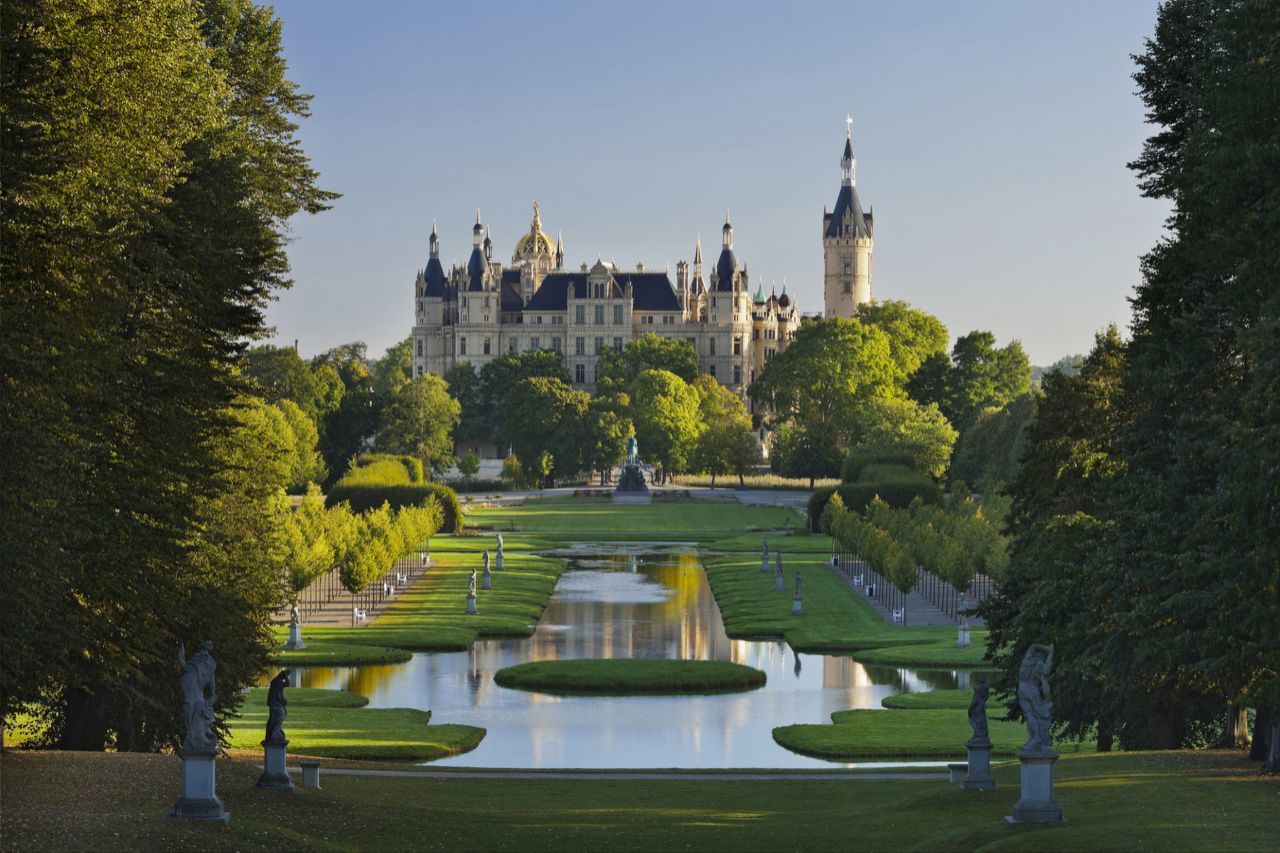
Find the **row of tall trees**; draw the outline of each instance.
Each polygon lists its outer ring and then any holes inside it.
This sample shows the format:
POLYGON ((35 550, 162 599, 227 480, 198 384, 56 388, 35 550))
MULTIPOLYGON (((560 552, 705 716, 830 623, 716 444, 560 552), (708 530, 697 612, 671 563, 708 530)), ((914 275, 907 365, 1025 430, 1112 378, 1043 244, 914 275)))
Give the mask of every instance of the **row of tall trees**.
POLYGON ((1255 749, 1280 771, 1280 468, 1280 227, 1280 23, 1275 4, 1242 0, 1169 0, 1158 12, 1155 33, 1137 60, 1136 82, 1155 131, 1133 165, 1144 194, 1172 205, 1165 238, 1142 260, 1142 279, 1133 298, 1132 339, 1125 345, 1114 331, 1101 335, 1076 376, 1048 375, 1022 466, 1011 487, 1011 564, 1000 593, 986 608, 991 656, 1010 672, 1030 642, 1056 642, 1055 714, 1069 733, 1096 731, 1101 748, 1169 748, 1212 741, 1225 731, 1228 745, 1241 742, 1243 708, 1256 708, 1255 749))

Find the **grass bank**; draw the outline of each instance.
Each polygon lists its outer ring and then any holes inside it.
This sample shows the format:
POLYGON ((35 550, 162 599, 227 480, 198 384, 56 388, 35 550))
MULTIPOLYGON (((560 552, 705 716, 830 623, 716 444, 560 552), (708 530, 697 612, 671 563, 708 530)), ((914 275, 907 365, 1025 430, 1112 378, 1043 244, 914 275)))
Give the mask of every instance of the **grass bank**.
MULTIPOLYGON (((483 728, 452 724, 430 725, 430 712, 411 709, 368 709, 366 697, 345 691, 299 688, 289 688, 286 692, 288 711, 285 727, 290 755, 368 761, 427 761, 467 752, 479 745, 486 732, 483 728)), ((230 726, 230 748, 251 753, 260 752, 267 716, 264 689, 250 690, 239 716, 230 726)))
POLYGON ((699 694, 734 692, 756 689, 766 683, 765 673, 751 667, 723 661, 624 659, 577 659, 529 662, 499 670, 493 678, 499 686, 557 694, 628 695, 699 694))
POLYGON ((219 762, 218 790, 233 818, 224 826, 165 819, 178 793, 178 758, 164 755, 7 752, 0 761, 4 782, 3 836, 5 849, 150 850, 421 849, 543 851, 697 849, 702 851, 811 850, 962 850, 993 849, 1052 851, 1209 850, 1274 850, 1274 814, 1280 780, 1258 775, 1255 767, 1231 752, 1066 755, 1056 765, 1056 794, 1068 819, 1064 824, 1010 827, 1003 820, 1017 797, 1018 768, 996 766, 996 792, 966 792, 944 782, 779 780, 742 781, 470 779, 461 774, 441 780, 324 776, 322 790, 301 789, 289 795, 253 788, 261 769, 249 763, 219 762))
POLYGON ((493 530, 569 534, 576 540, 601 538, 666 539, 693 539, 802 526, 798 513, 784 507, 740 504, 736 499, 695 498, 657 501, 649 505, 614 505, 609 498, 536 498, 515 506, 476 508, 467 514, 466 524, 493 530))
MULTIPOLYGON (((536 543, 522 541, 520 536, 504 536, 504 570, 492 572, 493 589, 477 591, 478 616, 464 615, 471 567, 481 568, 481 550, 488 548, 492 558, 497 547, 493 536, 438 536, 431 539, 431 568, 366 627, 303 626, 306 649, 299 651, 278 650, 274 660, 285 666, 373 664, 406 661, 413 651, 464 651, 479 637, 526 637, 532 633, 564 567, 563 560, 538 556, 531 548, 557 545, 556 540, 538 539, 536 543)), ((277 633, 282 646, 288 629, 280 628, 277 633)))
POLYGON ((901 693, 884 698, 881 704, 888 709, 914 710, 925 709, 968 709, 974 691, 962 689, 946 689, 923 692, 901 693))
POLYGON ((827 654, 850 653, 860 662, 944 667, 973 668, 981 666, 986 632, 974 630, 971 649, 954 649, 955 629, 948 627, 915 628, 890 626, 839 577, 827 567, 827 554, 808 551, 789 557, 785 540, 775 542, 771 537, 770 544, 783 549, 784 592, 776 592, 773 574, 760 572, 760 554, 732 554, 709 559, 706 564, 707 575, 730 637, 742 639, 785 638, 796 651, 827 654), (792 616, 792 595, 795 571, 802 572, 803 615, 792 616))
MULTIPOLYGON (((830 760, 846 760, 882 757, 962 757, 966 756, 965 741, 973 735, 964 711, 947 709, 903 710, 862 710, 837 711, 832 716, 833 724, 801 724, 778 727, 773 730, 773 738, 781 746, 797 753, 830 760)), ((1012 756, 1026 740, 1026 729, 1022 724, 989 717, 989 729, 994 755, 1012 756)), ((1065 742, 1055 745, 1059 752, 1075 752, 1094 749, 1094 743, 1065 742)))

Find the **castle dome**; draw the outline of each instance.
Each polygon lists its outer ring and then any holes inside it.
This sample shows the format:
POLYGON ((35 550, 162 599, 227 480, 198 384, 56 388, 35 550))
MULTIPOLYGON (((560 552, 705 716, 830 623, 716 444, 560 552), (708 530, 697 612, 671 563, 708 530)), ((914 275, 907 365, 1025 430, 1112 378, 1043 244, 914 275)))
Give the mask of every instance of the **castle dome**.
POLYGON ((513 255, 513 261, 544 256, 554 258, 556 254, 556 246, 555 241, 542 231, 538 204, 535 200, 533 207, 534 213, 530 230, 518 240, 513 255))

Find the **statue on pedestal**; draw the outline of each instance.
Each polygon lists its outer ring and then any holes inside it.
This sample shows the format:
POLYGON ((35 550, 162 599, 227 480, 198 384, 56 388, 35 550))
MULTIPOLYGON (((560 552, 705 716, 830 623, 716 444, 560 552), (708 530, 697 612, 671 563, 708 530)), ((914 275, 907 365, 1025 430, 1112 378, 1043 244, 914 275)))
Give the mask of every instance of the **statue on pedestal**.
POLYGON ((634 436, 630 436, 627 441, 626 450, 626 464, 632 466, 638 464, 638 443, 634 436))
POLYGON ((218 742, 214 729, 214 709, 217 699, 215 680, 216 664, 211 655, 213 643, 207 639, 190 659, 186 657, 184 644, 179 642, 178 659, 183 671, 179 678, 180 688, 183 695, 187 730, 181 746, 182 751, 195 753, 216 754, 218 742))
POLYGON ((290 671, 286 669, 281 671, 270 683, 267 696, 268 716, 263 744, 282 745, 288 744, 283 729, 283 724, 287 716, 287 701, 284 694, 285 688, 289 686, 290 671))
POLYGON ((989 729, 987 711, 987 705, 989 689, 984 676, 979 676, 978 684, 974 690, 968 710, 969 723, 973 732, 973 741, 982 741, 989 740, 989 729))
POLYGON ((1021 749, 1026 752, 1052 752, 1051 727, 1052 705, 1050 688, 1047 677, 1053 666, 1054 645, 1033 644, 1026 653, 1020 666, 1017 698, 1028 728, 1028 740, 1021 749))

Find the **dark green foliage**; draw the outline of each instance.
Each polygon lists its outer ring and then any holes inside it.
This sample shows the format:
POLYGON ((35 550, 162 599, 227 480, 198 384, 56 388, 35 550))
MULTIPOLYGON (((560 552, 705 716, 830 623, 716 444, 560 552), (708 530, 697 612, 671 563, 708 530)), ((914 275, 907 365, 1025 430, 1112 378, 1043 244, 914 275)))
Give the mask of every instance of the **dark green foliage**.
POLYGON ((495 673, 494 682, 500 686, 562 695, 629 695, 708 694, 745 691, 762 687, 766 682, 766 673, 751 667, 726 661, 644 659, 588 659, 534 661, 505 668, 495 673))
POLYGON ((321 211, 328 201, 296 140, 294 119, 307 113, 307 97, 285 78, 278 21, 269 10, 244 2, 154 0, 125 4, 32 1, 7 4, 0 34, 0 111, 5 129, 0 181, 1 362, 5 385, 0 401, 7 480, 0 496, 6 580, 0 615, 0 713, 36 700, 50 716, 52 737, 65 748, 147 750, 175 744, 185 727, 174 681, 176 643, 213 639, 219 663, 219 714, 224 714, 266 663, 268 614, 280 602, 282 569, 273 539, 278 512, 275 446, 261 411, 240 398, 249 385, 240 371, 245 343, 262 336, 262 311, 274 292, 288 286, 284 223, 296 213, 321 211))
POLYGON ((313 359, 312 366, 319 371, 328 366, 339 377, 344 389, 338 408, 330 413, 324 420, 321 431, 321 452, 332 477, 343 471, 348 460, 367 445, 367 441, 376 431, 380 416, 379 399, 375 391, 375 383, 367 361, 366 346, 361 341, 332 348, 313 359))
POLYGON ((333 368, 327 365, 314 367, 304 360, 293 347, 281 347, 268 344, 262 344, 250 348, 246 353, 244 367, 245 373, 256 382, 255 392, 273 404, 285 400, 291 400, 316 423, 318 428, 322 428, 326 418, 339 407, 344 389, 341 378, 333 368))
POLYGON ((985 407, 979 410, 958 441, 951 462, 949 477, 952 482, 961 481, 975 485, 984 492, 1011 481, 1017 473, 1019 461, 1026 445, 1025 427, 1034 415, 1038 391, 1020 395, 1003 407, 985 407))
POLYGON ((995 346, 995 337, 990 332, 975 331, 957 339, 949 357, 936 353, 929 356, 907 382, 906 389, 912 398, 922 405, 936 403, 948 421, 963 433, 978 410, 985 406, 1002 406, 1029 389, 1031 373, 1030 364, 1019 342, 1015 340, 1000 349, 995 346))

